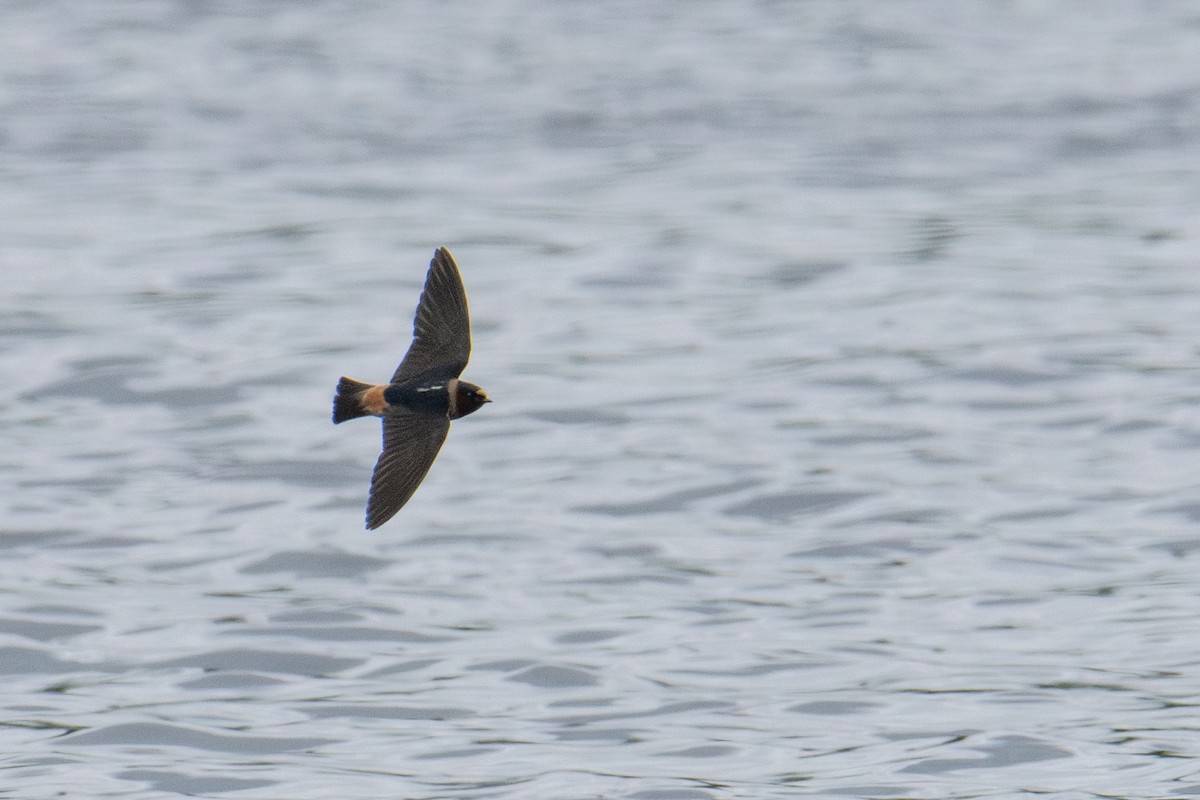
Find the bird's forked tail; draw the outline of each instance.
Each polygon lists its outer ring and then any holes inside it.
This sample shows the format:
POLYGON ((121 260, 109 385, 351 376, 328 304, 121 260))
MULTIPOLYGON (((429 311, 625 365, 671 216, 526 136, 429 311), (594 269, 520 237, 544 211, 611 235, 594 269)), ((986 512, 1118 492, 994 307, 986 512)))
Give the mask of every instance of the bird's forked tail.
POLYGON ((373 413, 364 407, 363 394, 373 386, 344 376, 339 381, 334 398, 332 419, 335 424, 359 417, 368 416, 373 413))

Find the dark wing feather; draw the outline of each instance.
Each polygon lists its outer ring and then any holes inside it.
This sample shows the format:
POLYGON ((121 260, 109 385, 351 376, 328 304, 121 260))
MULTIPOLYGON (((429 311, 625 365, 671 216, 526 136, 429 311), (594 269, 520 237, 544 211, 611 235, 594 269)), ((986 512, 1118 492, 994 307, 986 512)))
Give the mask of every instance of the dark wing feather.
POLYGON ((445 248, 438 248, 432 260, 414 318, 414 339, 408 351, 392 378, 392 383, 399 383, 438 367, 445 377, 456 377, 465 369, 470 355, 471 343, 469 315, 466 294, 458 268, 450 252, 445 248))
POLYGON ((395 515, 412 496, 429 470, 447 435, 450 423, 447 417, 415 413, 384 417, 383 423, 383 451, 378 460, 373 474, 366 515, 366 528, 377 529, 395 515))

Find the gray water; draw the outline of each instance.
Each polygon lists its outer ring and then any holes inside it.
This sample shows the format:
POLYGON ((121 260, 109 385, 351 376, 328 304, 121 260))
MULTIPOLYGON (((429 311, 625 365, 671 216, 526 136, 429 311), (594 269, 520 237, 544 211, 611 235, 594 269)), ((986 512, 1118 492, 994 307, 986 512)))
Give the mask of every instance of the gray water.
POLYGON ((1191 2, 675 2, 38 2, 5 3, 0 31, 0 466, 6 487, 0 531, 1 796, 17 798, 712 798, 1152 798, 1200 796, 1200 372, 1200 10, 1191 2), (476 347, 467 374, 497 401, 459 423, 416 498, 381 531, 361 530, 379 423, 329 424, 330 394, 339 374, 381 382, 404 353, 426 264, 437 244, 454 249, 471 295, 476 347))

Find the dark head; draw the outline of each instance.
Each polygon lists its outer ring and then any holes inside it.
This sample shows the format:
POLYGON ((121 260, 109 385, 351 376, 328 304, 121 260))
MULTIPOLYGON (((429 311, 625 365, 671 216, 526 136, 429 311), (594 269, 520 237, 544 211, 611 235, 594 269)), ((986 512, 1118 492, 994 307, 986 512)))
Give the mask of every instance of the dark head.
POLYGON ((459 380, 455 388, 455 396, 451 405, 450 419, 455 419, 465 416, 479 409, 486 403, 491 402, 482 388, 476 385, 459 380))

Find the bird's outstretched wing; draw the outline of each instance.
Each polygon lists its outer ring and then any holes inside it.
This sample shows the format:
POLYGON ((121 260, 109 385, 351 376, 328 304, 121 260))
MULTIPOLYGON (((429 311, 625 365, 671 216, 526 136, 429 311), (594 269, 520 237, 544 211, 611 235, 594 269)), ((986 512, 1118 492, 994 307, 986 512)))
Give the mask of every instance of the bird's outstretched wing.
POLYGON ((396 416, 386 416, 383 421, 383 451, 378 460, 373 474, 366 515, 366 529, 375 529, 382 525, 398 512, 412 496, 429 470, 447 435, 450 423, 447 417, 414 412, 396 416))
POLYGON ((471 346, 470 322, 466 294, 457 265, 449 250, 443 247, 437 249, 431 262, 414 320, 414 340, 392 378, 392 383, 400 383, 437 368, 438 377, 445 379, 458 376, 465 368, 469 359, 471 346))

